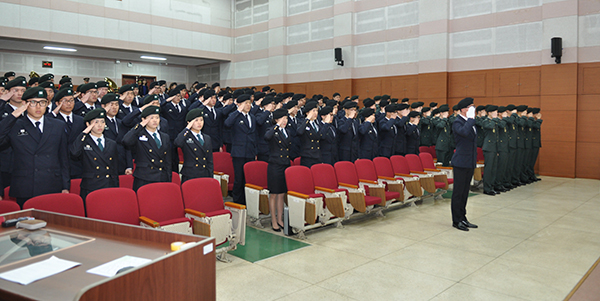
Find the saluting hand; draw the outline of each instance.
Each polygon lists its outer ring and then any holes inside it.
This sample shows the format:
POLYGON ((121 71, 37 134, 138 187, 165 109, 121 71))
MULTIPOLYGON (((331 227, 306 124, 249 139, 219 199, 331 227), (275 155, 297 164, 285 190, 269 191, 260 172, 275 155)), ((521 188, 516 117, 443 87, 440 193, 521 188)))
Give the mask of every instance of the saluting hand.
POLYGON ((150 120, 149 118, 146 118, 144 119, 140 122, 140 124, 143 128, 144 127, 148 124, 150 120))
POLYGON ((332 121, 333 116, 329 114, 327 115, 325 115, 323 119, 324 122, 327 123, 331 123, 332 121))
POLYGON ((18 110, 13 111, 12 115, 16 118, 20 117, 27 109, 29 105, 29 104, 27 101, 26 103, 17 109, 18 110))
POLYGON ((1 94, 0 99, 4 101, 8 101, 14 94, 15 93, 14 90, 12 91, 6 91, 2 96, 1 94))
POLYGON ((62 107, 63 103, 64 102, 60 102, 53 111, 54 115, 57 116, 59 112, 61 107, 62 107))
POLYGON ((190 121, 189 121, 186 127, 187 129, 191 129, 194 123, 194 120, 190 121))
POLYGON ((87 128, 83 130, 83 133, 88 134, 90 133, 95 124, 95 120, 94 122, 90 122, 90 124, 86 127, 87 128))

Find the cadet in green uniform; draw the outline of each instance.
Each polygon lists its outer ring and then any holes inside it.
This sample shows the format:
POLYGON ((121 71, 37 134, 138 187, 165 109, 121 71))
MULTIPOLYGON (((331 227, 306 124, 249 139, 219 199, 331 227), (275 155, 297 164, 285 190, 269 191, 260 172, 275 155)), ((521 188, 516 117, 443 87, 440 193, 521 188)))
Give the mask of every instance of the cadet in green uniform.
POLYGON ((525 114, 526 114, 527 106, 525 105, 517 106, 517 115, 516 119, 517 131, 517 152, 515 166, 515 171, 514 169, 516 179, 522 184, 520 185, 528 184, 528 181, 524 181, 521 176, 524 168, 524 158, 526 154, 525 146, 526 134, 526 126, 527 122, 525 114))
POLYGON ((539 152, 539 148, 541 148, 541 125, 543 121, 542 119, 542 115, 540 112, 540 108, 533 108, 530 118, 534 118, 532 133, 533 131, 532 140, 532 150, 530 163, 530 167, 531 179, 534 181, 540 181, 540 179, 535 176, 534 168, 536 163, 539 152))
POLYGON ((476 119, 475 117, 476 122, 475 124, 477 131, 477 147, 481 148, 483 144, 484 135, 484 131, 482 127, 481 122, 483 117, 487 116, 484 105, 481 105, 476 107, 476 119))
POLYGON ((419 124, 420 128, 421 136, 420 146, 429 146, 433 145, 432 140, 433 133, 431 121, 431 111, 429 107, 424 107, 421 112, 422 112, 422 117, 419 124))
POLYGON ((436 153, 438 162, 441 162, 443 166, 450 166, 451 151, 452 149, 451 145, 450 136, 452 136, 451 130, 452 126, 448 118, 449 110, 448 106, 443 105, 439 108, 440 114, 440 118, 434 120, 434 124, 440 131, 436 144, 436 153))
POLYGON ((499 122, 497 123, 498 127, 498 139, 497 143, 498 155, 498 166, 496 176, 495 190, 497 191, 504 192, 510 190, 512 187, 506 173, 509 155, 509 148, 507 124, 506 119, 508 115, 506 107, 502 106, 498 108, 498 116, 499 122))
POLYGON ((484 194, 493 196, 500 193, 494 190, 495 179, 497 172, 498 157, 497 142, 498 139, 497 114, 498 107, 493 105, 488 105, 486 108, 486 112, 488 113, 488 117, 482 119, 481 123, 485 132, 484 136, 484 140, 482 148, 484 156, 485 163, 483 180, 484 184, 484 194))
POLYGON ((508 142, 509 146, 508 163, 506 169, 506 176, 511 185, 514 187, 520 186, 520 181, 516 178, 515 171, 515 165, 518 147, 517 146, 517 127, 516 120, 517 116, 516 111, 516 105, 510 104, 506 106, 507 112, 507 117, 502 120, 506 120, 507 126, 508 142))
POLYGON ((439 108, 437 108, 432 110, 431 116, 430 120, 431 124, 432 135, 431 140, 432 145, 435 146, 437 142, 440 131, 440 129, 435 126, 436 121, 440 119, 440 113, 439 108))
POLYGON ((531 156, 533 152, 532 140, 533 133, 532 129, 533 127, 534 119, 531 112, 533 108, 528 108, 521 117, 525 119, 525 145, 522 168, 521 173, 521 181, 528 184, 533 182, 533 180, 530 176, 534 175, 532 170, 530 174, 529 170, 531 163, 531 156))

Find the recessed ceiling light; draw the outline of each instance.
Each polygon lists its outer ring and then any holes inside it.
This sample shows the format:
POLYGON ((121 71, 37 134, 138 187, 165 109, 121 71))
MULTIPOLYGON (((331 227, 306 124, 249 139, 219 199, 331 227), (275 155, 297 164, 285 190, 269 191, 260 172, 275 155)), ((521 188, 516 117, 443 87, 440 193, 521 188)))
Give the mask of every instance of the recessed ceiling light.
POLYGON ((144 59, 153 60, 166 61, 167 59, 163 57, 159 57, 147 56, 141 56, 140 58, 144 59))
POLYGON ((43 48, 46 50, 67 51, 65 52, 75 52, 78 50, 71 48, 56 47, 52 46, 44 46, 43 48))

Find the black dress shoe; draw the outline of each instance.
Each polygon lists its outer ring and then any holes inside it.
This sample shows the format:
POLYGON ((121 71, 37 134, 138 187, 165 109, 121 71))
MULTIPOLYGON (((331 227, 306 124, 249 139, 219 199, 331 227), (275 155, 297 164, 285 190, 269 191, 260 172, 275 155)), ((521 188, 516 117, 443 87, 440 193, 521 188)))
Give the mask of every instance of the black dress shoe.
POLYGON ((466 221, 463 221, 460 223, 469 228, 478 228, 478 226, 469 222, 465 220, 466 221))
POLYGON ((277 229, 272 226, 272 230, 276 232, 280 232, 281 230, 281 228, 277 228, 277 229))
POLYGON ((460 230, 465 231, 469 231, 469 228, 464 224, 462 223, 464 222, 460 222, 456 224, 453 223, 453 227, 454 227, 460 230))
POLYGON ((484 191, 483 193, 487 195, 494 196, 496 195, 496 192, 492 190, 493 191, 484 191))
POLYGON ((508 190, 503 187, 497 187, 493 189, 495 190, 493 191, 500 192, 507 192, 508 190))

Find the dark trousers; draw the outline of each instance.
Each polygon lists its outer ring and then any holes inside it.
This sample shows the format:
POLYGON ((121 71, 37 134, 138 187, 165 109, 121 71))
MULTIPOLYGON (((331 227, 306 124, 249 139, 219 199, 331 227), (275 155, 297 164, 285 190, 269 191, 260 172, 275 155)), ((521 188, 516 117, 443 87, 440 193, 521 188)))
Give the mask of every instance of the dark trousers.
POLYGON ((443 166, 447 167, 451 165, 449 164, 450 160, 448 158, 448 151, 436 150, 437 161, 442 163, 442 167, 443 166))
POLYGON ((531 152, 530 171, 532 180, 533 179, 536 178, 535 175, 535 166, 539 153, 539 148, 535 147, 531 150, 531 152))
POLYGON ((244 189, 245 185, 244 166, 247 162, 254 161, 254 158, 250 158, 232 157, 232 161, 234 169, 234 183, 232 192, 232 196, 235 203, 239 204, 246 205, 245 195, 245 191, 244 189))
POLYGON ((454 225, 462 221, 466 221, 466 207, 469 191, 471 179, 473 177, 474 169, 472 168, 467 168, 453 167, 454 180, 454 184, 451 201, 451 205, 452 219, 454 225))
MULTIPOLYGON (((17 205, 18 204, 21 208, 22 210, 23 208, 24 203, 30 198, 16 198, 17 205)), ((6 196, 4 197, 9 197, 7 196, 6 196)))
POLYGON ((231 153, 231 149, 232 145, 231 143, 224 143, 224 148, 225 146, 224 151, 230 153, 231 153))
POLYGON ((12 174, 9 172, 1 172, 2 181, 1 179, 2 186, 1 188, 3 189, 8 186, 10 186, 11 181, 12 177, 12 174))
POLYGON ((527 182, 529 178, 527 175, 529 153, 530 149, 525 148, 521 150, 519 165, 520 165, 519 173, 521 182, 527 182))
POLYGON ((313 165, 321 163, 321 160, 317 158, 302 157, 301 155, 301 160, 300 164, 309 168, 313 167, 311 166, 313 165))
POLYGON ((508 161, 508 156, 509 156, 508 152, 499 152, 498 155, 498 164, 496 176, 496 182, 495 187, 504 186, 509 186, 510 182, 510 179, 506 177, 506 172, 508 161))
POLYGON ((512 183, 512 184, 516 184, 520 182, 520 178, 517 172, 518 172, 518 159, 519 149, 517 148, 510 148, 509 151, 509 163, 507 172, 512 183))
POLYGON ((485 163, 483 179, 484 185, 484 191, 493 191, 496 179, 497 169, 497 165, 498 157, 496 152, 484 151, 484 157, 485 163))
POLYGON ((269 156, 268 152, 267 154, 258 154, 257 157, 257 161, 261 161, 268 162, 269 156))
MULTIPOLYGON (((172 171, 179 173, 179 164, 180 160, 177 147, 172 147, 171 153, 172 155, 172 171)), ((174 145, 173 141, 171 141, 171 145, 174 145)))

